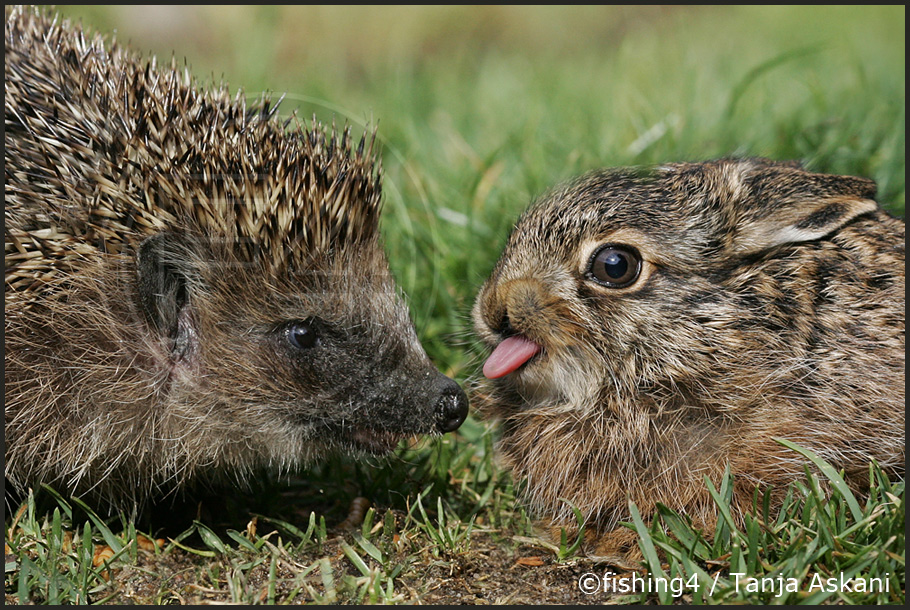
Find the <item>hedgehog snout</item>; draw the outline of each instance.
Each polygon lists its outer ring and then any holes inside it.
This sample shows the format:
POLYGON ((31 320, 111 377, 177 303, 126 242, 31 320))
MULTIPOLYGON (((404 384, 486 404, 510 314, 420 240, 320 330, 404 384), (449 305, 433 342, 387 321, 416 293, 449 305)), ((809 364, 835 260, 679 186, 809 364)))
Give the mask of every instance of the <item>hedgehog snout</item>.
POLYGON ((468 399, 462 388, 453 380, 440 373, 436 381, 436 392, 438 397, 435 404, 436 428, 442 433, 452 432, 458 428, 467 417, 469 405, 468 399))

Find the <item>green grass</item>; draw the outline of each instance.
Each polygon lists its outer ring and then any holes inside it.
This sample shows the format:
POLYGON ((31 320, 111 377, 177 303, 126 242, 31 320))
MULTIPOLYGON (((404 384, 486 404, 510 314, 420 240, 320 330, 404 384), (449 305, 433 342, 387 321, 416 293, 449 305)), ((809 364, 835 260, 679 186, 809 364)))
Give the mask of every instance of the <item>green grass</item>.
MULTIPOLYGON (((298 525, 255 514, 241 531, 230 528, 215 529, 197 520, 160 550, 138 551, 136 527, 123 516, 104 521, 79 502, 88 518, 76 517, 70 503, 58 495, 53 511, 39 512, 32 494, 21 507, 7 533, 6 596, 38 603, 161 603, 212 600, 240 603, 400 603, 420 599, 428 582, 452 580, 452 573, 471 568, 472 544, 497 545, 514 551, 522 544, 551 552, 548 562, 593 574, 609 574, 611 569, 574 554, 579 547, 564 535, 559 546, 531 537, 509 485, 489 486, 485 497, 452 484, 445 493, 433 494, 432 484, 408 497, 403 508, 366 509, 362 523, 342 533, 327 528, 325 518, 313 512, 298 525), (93 566, 93 545, 104 543, 114 552, 108 563, 93 566), (115 575, 108 579, 102 572, 109 569, 115 575), (174 575, 186 574, 181 583, 174 575)), ((904 483, 891 481, 873 464, 869 468, 870 492, 863 504, 847 489, 840 474, 807 450, 787 444, 817 465, 830 485, 830 492, 807 466, 805 480, 792 483, 780 510, 770 511, 768 494, 755 493, 753 511, 741 525, 731 517, 732 477, 728 472, 718 491, 706 480, 718 508, 721 524, 711 538, 692 528, 688 519, 663 506, 649 527, 632 504, 633 522, 625 525, 638 531, 644 570, 638 575, 653 588, 632 594, 627 587, 632 572, 619 573, 608 589, 617 603, 672 602, 679 599, 696 603, 902 603, 905 596, 904 483)), ((510 553, 505 563, 474 566, 471 576, 502 576, 514 568, 510 553)), ((572 579, 553 584, 565 588, 576 586, 572 579)), ((479 462, 490 465, 488 453, 479 462)))
MULTIPOLYGON (((782 441, 818 465, 835 490, 826 495, 818 476, 806 469, 806 480, 793 483, 780 511, 770 511, 767 495, 755 494, 752 514, 747 514, 742 527, 733 520, 728 509, 732 493, 732 477, 728 472, 719 491, 706 480, 723 520, 710 541, 692 528, 687 520, 665 506, 659 506, 659 517, 647 528, 635 509, 633 527, 638 533, 649 573, 670 580, 695 603, 812 604, 843 602, 865 604, 896 603, 905 600, 904 482, 891 482, 874 464, 869 468, 870 493, 862 508, 839 474, 809 451, 782 441), (658 549, 665 553, 666 563, 659 559, 658 549)), ((661 603, 671 603, 674 597, 664 589, 656 595, 661 603)), ((649 595, 639 595, 634 601, 645 602, 649 595)))
MULTIPOLYGON (((282 111, 359 127, 378 125, 384 171, 384 240, 394 274, 407 296, 422 342, 441 370, 468 384, 478 373, 482 353, 471 333, 469 314, 474 295, 496 260, 514 220, 534 197, 561 180, 596 167, 745 155, 801 160, 813 170, 873 177, 885 207, 902 217, 905 197, 905 7, 770 7, 391 7, 179 7, 154 11, 105 7, 65 7, 63 11, 161 58, 185 58, 202 82, 224 80, 255 99, 261 91, 288 92, 282 111)), ((254 514, 239 510, 174 531, 146 532, 169 539, 164 549, 152 552, 137 549, 137 524, 124 514, 108 520, 44 491, 7 515, 6 595, 8 601, 47 603, 178 603, 216 600, 245 603, 471 601, 471 595, 502 602, 580 599, 577 574, 604 569, 577 555, 572 534, 557 545, 538 544, 513 482, 493 460, 494 429, 470 418, 457 434, 404 451, 390 461, 370 464, 334 458, 291 481, 266 481, 254 514), (357 495, 373 502, 363 527, 340 536, 336 527, 357 495), (115 552, 109 582, 92 563, 92 546, 107 543, 115 552), (547 597, 524 581, 538 581, 541 573, 569 598, 547 597), (516 567, 516 559, 538 556, 544 567, 516 567)), ((650 573, 716 583, 713 595, 686 591, 693 602, 903 602, 904 594, 903 484, 872 470, 872 494, 862 502, 836 486, 825 501, 813 476, 793 487, 788 504, 780 514, 766 514, 756 496, 756 516, 741 526, 729 523, 708 541, 683 520, 665 509, 650 527, 635 522, 650 573), (733 571, 760 577, 787 575, 806 583, 815 575, 849 574, 890 580, 888 595, 801 593, 779 596, 736 590, 733 571)), ((668 603, 673 596, 662 592, 647 598, 668 603)), ((731 485, 716 491, 722 507, 731 485)))

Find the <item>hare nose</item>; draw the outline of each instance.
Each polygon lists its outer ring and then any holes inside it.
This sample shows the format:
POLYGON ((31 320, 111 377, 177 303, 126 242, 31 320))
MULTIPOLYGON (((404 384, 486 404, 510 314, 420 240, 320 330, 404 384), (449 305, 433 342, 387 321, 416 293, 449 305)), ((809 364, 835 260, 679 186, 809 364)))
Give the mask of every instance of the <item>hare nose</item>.
POLYGON ((478 317, 487 329, 501 338, 531 332, 544 321, 542 318, 546 316, 547 303, 554 300, 546 298, 546 289, 538 280, 519 278, 491 285, 479 302, 478 317))
POLYGON ((547 299, 544 288, 538 281, 523 279, 508 281, 500 289, 500 300, 505 305, 497 328, 505 335, 521 332, 525 325, 538 323, 541 316, 546 314, 547 302, 553 299, 547 299))
POLYGON ((502 317, 500 322, 492 329, 504 337, 507 337, 516 334, 517 331, 512 327, 509 317, 507 312, 502 317))

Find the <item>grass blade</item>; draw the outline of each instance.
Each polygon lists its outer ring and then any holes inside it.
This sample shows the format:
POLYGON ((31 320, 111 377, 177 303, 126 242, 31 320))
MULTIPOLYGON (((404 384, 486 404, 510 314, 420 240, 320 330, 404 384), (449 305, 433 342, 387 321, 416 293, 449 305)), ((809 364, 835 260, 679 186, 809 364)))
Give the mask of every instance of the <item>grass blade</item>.
POLYGON ((822 473, 842 496, 847 504, 852 514, 855 521, 860 521, 863 517, 863 511, 849 487, 838 472, 831 465, 809 449, 805 448, 785 439, 775 438, 774 440, 780 444, 802 455, 811 461, 822 473))
MULTIPOLYGON (((639 534, 639 546, 643 553, 647 567, 653 579, 655 577, 665 582, 667 581, 666 575, 663 571, 656 549, 648 528, 644 523, 637 507, 634 502, 629 501, 629 507, 635 531, 639 534)), ((659 590, 658 595, 661 603, 672 603, 672 593, 667 590, 659 590)))

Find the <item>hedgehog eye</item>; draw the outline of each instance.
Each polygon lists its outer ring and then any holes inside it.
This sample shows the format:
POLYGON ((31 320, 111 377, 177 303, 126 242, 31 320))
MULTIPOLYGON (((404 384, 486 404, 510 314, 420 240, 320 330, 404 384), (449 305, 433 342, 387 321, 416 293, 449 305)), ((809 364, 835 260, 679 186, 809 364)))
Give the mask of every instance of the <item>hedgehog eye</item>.
POLYGON ((592 257, 588 267, 587 277, 605 286, 612 288, 621 288, 630 285, 639 277, 642 264, 640 253, 634 247, 618 244, 606 244, 596 251, 592 257))
POLYGON ((317 346, 320 342, 312 321, 297 321, 288 325, 286 331, 286 337, 289 343, 294 347, 301 350, 305 350, 317 346))

